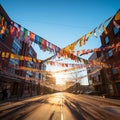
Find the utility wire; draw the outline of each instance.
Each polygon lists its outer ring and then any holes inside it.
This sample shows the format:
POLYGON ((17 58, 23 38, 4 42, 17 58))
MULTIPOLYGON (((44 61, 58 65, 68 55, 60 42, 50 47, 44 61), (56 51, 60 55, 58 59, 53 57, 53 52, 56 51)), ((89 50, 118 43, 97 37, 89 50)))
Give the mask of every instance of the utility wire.
POLYGON ((77 28, 82 28, 89 29, 87 28, 92 29, 92 27, 84 26, 76 26, 68 24, 57 23, 44 21, 40 22, 42 21, 36 21, 32 20, 34 21, 27 20, 23 20, 15 19, 15 21, 16 21, 20 20, 18 21, 29 22, 40 23, 53 25, 60 26, 68 27, 77 28))

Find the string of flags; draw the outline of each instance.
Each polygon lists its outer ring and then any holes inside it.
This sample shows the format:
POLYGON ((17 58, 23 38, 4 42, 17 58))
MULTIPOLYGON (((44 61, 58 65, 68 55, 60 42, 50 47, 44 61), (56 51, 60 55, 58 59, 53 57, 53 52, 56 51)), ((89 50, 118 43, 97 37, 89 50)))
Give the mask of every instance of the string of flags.
MULTIPOLYGON (((91 31, 84 35, 80 38, 71 44, 67 46, 64 48, 63 49, 67 51, 73 51, 77 44, 78 43, 80 47, 84 45, 86 45, 86 43, 92 34, 97 38, 98 37, 96 33, 96 30, 98 30, 98 33, 101 34, 100 28, 101 29, 102 27, 102 29, 107 36, 108 32, 106 28, 105 29, 105 24, 113 18, 112 16, 107 19, 101 24, 97 27, 96 27, 91 31)), ((115 28, 116 26, 119 30, 120 26, 116 21, 120 20, 120 10, 115 16, 113 20, 113 24, 115 25, 115 28)))
POLYGON ((68 51, 69 51, 69 52, 74 50, 77 44, 78 43, 80 47, 84 45, 86 45, 86 43, 91 36, 92 34, 97 38, 98 37, 96 33, 97 28, 98 30, 98 31, 101 35, 100 29, 102 28, 105 34, 109 34, 108 33, 105 27, 104 28, 105 23, 106 23, 113 18, 111 17, 113 16, 109 17, 106 21, 105 19, 105 22, 101 24, 97 27, 96 27, 91 31, 84 35, 80 38, 71 44, 67 46, 64 48, 62 49, 68 51))
MULTIPOLYGON (((2 58, 9 58, 19 60, 24 60, 30 62, 34 62, 41 63, 42 61, 42 60, 26 56, 22 56, 7 52, 0 51, 0 54, 2 58)), ((73 51, 71 52, 74 52, 75 55, 75 52, 77 56, 80 55, 91 53, 91 52, 104 51, 106 50, 115 48, 116 50, 117 51, 120 46, 120 42, 119 41, 116 45, 114 44, 104 47, 100 48, 97 48, 85 50, 73 51)), ((68 67, 69 65, 69 67, 72 66, 72 67, 79 66, 79 64, 70 64, 57 62, 49 61, 46 62, 46 63, 51 65, 55 65, 64 67, 68 67)), ((85 63, 83 59, 83 62, 81 59, 81 61, 84 65, 86 62, 85 63)))
MULTIPOLYGON (((85 68, 87 67, 85 66, 83 65, 70 68, 62 70, 54 71, 50 72, 52 71, 41 70, 27 67, 23 66, 14 65, 10 65, 10 67, 11 67, 18 70, 28 71, 40 73, 45 75, 48 74, 62 73, 69 72, 73 70, 81 69, 82 70, 78 72, 83 72, 84 71, 83 68, 85 68)), ((91 67, 96 67, 96 66, 97 65, 93 66, 91 67)), ((97 66, 100 68, 101 68, 101 66, 97 66)), ((91 66, 86 66, 88 67, 89 67, 91 66)))
POLYGON ((14 36, 20 40, 20 41, 24 41, 26 43, 31 45, 32 43, 33 42, 39 45, 40 49, 44 51, 46 51, 46 50, 54 53, 55 54, 59 52, 60 50, 60 48, 56 46, 56 45, 52 43, 37 35, 31 31, 30 31, 27 29, 23 27, 17 23, 13 21, 11 22, 7 22, 9 21, 5 20, 5 17, 0 14, 0 34, 3 34, 8 35, 9 33, 13 36, 14 36))
MULTIPOLYGON (((16 37, 17 38, 21 41, 25 42, 25 43, 29 44, 29 47, 33 42, 37 44, 38 44, 38 45, 43 52, 48 51, 52 53, 54 53, 54 54, 59 56, 60 50, 61 49, 54 44, 39 36, 35 34, 27 29, 23 27, 17 23, 13 21, 11 22, 6 21, 4 17, 4 15, 3 17, 0 13, 0 34, 5 34, 6 36, 10 33, 11 35, 16 37)), ((72 60, 79 61, 80 58, 76 56, 72 55, 71 54, 66 52, 67 53, 62 55, 62 56, 71 58, 72 60)), ((49 60, 49 59, 50 58, 46 59, 49 60)))
MULTIPOLYGON (((69 67, 85 67, 84 64, 87 65, 95 65, 93 64, 98 65, 102 65, 106 66, 106 64, 95 60, 91 61, 86 61, 83 59, 81 59, 81 64, 71 64, 58 62, 48 61, 45 63, 53 66, 69 67)), ((39 63, 43 62, 39 59, 34 58, 26 56, 20 56, 12 53, 0 51, 0 55, 4 60, 4 58, 9 59, 9 58, 12 59, 23 61, 25 61, 37 63, 39 63)))
POLYGON ((107 46, 98 48, 90 49, 84 50, 86 49, 82 50, 72 51, 70 52, 73 53, 78 56, 80 55, 81 56, 85 54, 88 54, 92 52, 99 52, 111 49, 116 48, 116 52, 119 46, 120 48, 120 43, 119 41, 116 45, 114 44, 107 46))
POLYGON ((5 75, 8 75, 12 77, 13 78, 18 78, 23 79, 29 81, 34 81, 36 83, 41 82, 39 83, 43 82, 44 82, 44 81, 38 78, 30 77, 25 77, 18 75, 7 72, 6 72, 2 69, 0 69, 3 73, 4 72, 5 75))
MULTIPOLYGON (((9 33, 14 36, 15 36, 22 41, 31 45, 32 43, 33 42, 37 44, 38 44, 41 49, 41 50, 46 51, 46 50, 54 53, 56 57, 57 54, 58 56, 59 57, 70 58, 75 61, 78 62, 83 60, 77 56, 76 56, 72 53, 69 52, 74 50, 76 45, 79 43, 79 46, 81 46, 85 45, 88 40, 92 34, 96 37, 97 37, 96 31, 98 28, 98 32, 101 33, 100 30, 100 28, 102 28, 105 34, 109 34, 108 33, 105 27, 104 28, 105 23, 107 23, 110 19, 111 21, 112 17, 109 17, 109 18, 104 21, 106 22, 104 22, 97 27, 96 27, 91 31, 84 35, 79 39, 66 47, 62 49, 61 49, 52 43, 51 43, 43 38, 35 34, 27 29, 23 27, 17 23, 13 21, 11 22, 7 22, 9 21, 5 20, 4 15, 3 17, 0 13, 0 34, 4 34, 7 35, 9 33)), ((120 12, 118 12, 115 17, 113 21, 113 24, 118 28, 120 28, 120 25, 115 21, 120 20, 120 12)), ((47 59, 48 60, 52 59, 51 58, 51 57, 47 59)), ((78 52, 79 54, 79 51, 78 52)))
POLYGON ((8 52, 0 51, 0 56, 3 58, 9 58, 18 60, 23 61, 24 61, 32 62, 37 63, 35 62, 40 63, 42 62, 42 60, 30 57, 26 56, 23 56, 15 54, 8 52))

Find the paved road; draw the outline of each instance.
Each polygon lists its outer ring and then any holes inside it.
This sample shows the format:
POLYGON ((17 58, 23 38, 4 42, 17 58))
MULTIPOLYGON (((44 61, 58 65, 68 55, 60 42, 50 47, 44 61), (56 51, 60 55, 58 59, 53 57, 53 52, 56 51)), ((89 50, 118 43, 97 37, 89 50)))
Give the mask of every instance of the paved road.
POLYGON ((67 93, 64 93, 60 92, 62 93, 50 94, 52 95, 47 95, 36 97, 29 99, 16 102, 7 104, 7 105, 2 106, 1 104, 0 108, 0 120, 120 120, 120 100, 113 100, 99 97, 83 95, 75 95, 67 93))

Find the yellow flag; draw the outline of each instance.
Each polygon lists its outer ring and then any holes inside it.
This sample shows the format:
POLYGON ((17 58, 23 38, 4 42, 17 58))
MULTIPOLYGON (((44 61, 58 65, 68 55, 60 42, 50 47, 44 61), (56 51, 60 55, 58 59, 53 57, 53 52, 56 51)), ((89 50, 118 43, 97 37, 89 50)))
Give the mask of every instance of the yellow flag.
POLYGON ((83 45, 84 37, 84 36, 80 38, 79 41, 79 45, 82 46, 83 45))
POLYGON ((0 34, 4 34, 5 30, 5 27, 3 25, 1 31, 0 29, 0 34))
POLYGON ((93 51, 96 52, 97 50, 98 49, 94 48, 93 51))
POLYGON ((2 57, 5 57, 5 52, 2 52, 2 57))
POLYGON ((120 20, 120 10, 115 16, 115 20, 120 20))
POLYGON ((36 58, 33 58, 33 62, 36 62, 36 58))
POLYGON ((30 57, 28 57, 28 61, 31 62, 32 62, 32 58, 30 57))
POLYGON ((24 60, 24 56, 20 56, 20 60, 24 60))
POLYGON ((103 26, 105 25, 102 25, 102 29, 103 29, 105 34, 109 34, 108 33, 105 27, 103 26))
POLYGON ((87 35, 87 41, 89 39, 92 33, 93 32, 89 32, 87 35))
POLYGON ((15 55, 13 54, 11 54, 10 58, 13 59, 15 58, 15 55))
POLYGON ((66 51, 70 51, 70 46, 68 46, 63 49, 66 51))
POLYGON ((72 50, 74 50, 77 43, 78 42, 75 42, 70 45, 70 50, 74 51, 72 50))
POLYGON ((4 57, 9 58, 9 54, 10 53, 6 52, 6 56, 4 57))

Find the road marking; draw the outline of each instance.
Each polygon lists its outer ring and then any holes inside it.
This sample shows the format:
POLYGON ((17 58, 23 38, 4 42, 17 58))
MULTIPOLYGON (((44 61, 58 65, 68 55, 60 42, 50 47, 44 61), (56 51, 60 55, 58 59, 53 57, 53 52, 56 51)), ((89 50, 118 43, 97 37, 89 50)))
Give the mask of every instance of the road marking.
POLYGON ((61 120, 64 120, 63 113, 63 100, 61 95, 61 104, 60 108, 61 114, 61 120))

